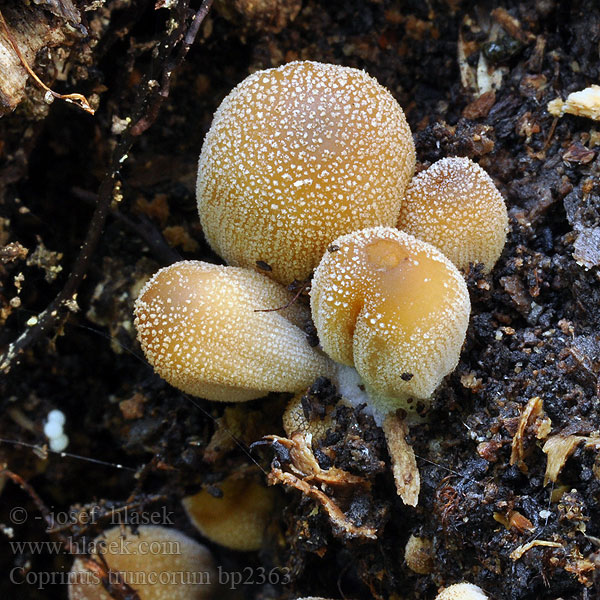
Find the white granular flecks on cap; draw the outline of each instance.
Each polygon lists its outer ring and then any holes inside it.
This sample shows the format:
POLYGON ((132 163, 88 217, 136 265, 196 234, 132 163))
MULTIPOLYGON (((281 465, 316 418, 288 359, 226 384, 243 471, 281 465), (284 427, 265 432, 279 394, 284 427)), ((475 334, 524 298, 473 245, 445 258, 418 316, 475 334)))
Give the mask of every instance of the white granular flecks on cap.
POLYGON ((350 68, 307 61, 290 63, 279 68, 255 73, 238 85, 225 99, 217 111, 200 156, 197 186, 198 206, 204 232, 211 246, 230 264, 254 267, 258 260, 271 265, 270 276, 285 283, 308 277, 333 238, 372 225, 395 225, 403 193, 414 170, 415 155, 412 137, 401 108, 389 92, 363 71, 350 68), (302 220, 306 227, 297 228, 297 220, 302 220))
POLYGON ((306 336, 301 328, 309 318, 308 309, 298 304, 269 312, 255 312, 264 309, 278 309, 290 303, 291 295, 284 287, 262 275, 243 268, 214 265, 198 261, 184 261, 158 271, 143 289, 135 305, 135 324, 141 345, 147 358, 159 375, 176 387, 188 393, 213 400, 240 401, 262 396, 271 391, 293 392, 308 386, 318 375, 327 375, 329 367, 327 358, 308 344, 306 336), (160 335, 161 329, 169 333, 160 335))
POLYGON ((474 584, 464 582, 452 585, 439 592, 439 593, 435 600, 489 600, 488 597, 482 589, 474 584))
POLYGON ((393 228, 376 227, 345 235, 333 242, 341 251, 326 253, 315 272, 311 292, 312 314, 323 349, 337 362, 355 367, 365 383, 380 396, 403 399, 410 396, 423 399, 428 399, 444 377, 456 367, 468 324, 470 303, 466 284, 454 265, 433 246, 393 228), (401 377, 407 373, 412 374, 411 378, 401 377))
POLYGON ((507 210, 503 199, 489 175, 478 165, 467 158, 444 158, 413 178, 406 191, 398 222, 398 228, 437 247, 459 268, 466 269, 470 263, 483 263, 487 271, 491 270, 501 253, 505 243, 508 226, 507 210))

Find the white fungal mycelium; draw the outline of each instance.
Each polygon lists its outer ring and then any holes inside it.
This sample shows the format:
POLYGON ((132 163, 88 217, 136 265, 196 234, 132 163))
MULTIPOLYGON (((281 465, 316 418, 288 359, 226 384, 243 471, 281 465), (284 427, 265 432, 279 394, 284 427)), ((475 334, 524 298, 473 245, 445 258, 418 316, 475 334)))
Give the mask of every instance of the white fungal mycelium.
POLYGON ((414 171, 415 151, 411 133, 401 108, 389 92, 363 71, 342 66, 303 61, 255 73, 239 84, 225 99, 217 111, 200 154, 197 187, 198 209, 204 233, 212 248, 230 264, 255 268, 258 263, 270 266, 269 276, 283 283, 307 279, 330 243, 339 235, 375 225, 395 226, 405 189, 414 171))
POLYGON ((309 319, 308 309, 297 303, 282 309, 290 302, 291 294, 281 285, 260 274, 243 268, 214 265, 198 261, 183 261, 158 271, 144 287, 135 305, 135 324, 144 353, 158 374, 176 387, 188 393, 212 400, 242 401, 266 395, 270 391, 294 392, 310 385, 316 377, 330 372, 329 360, 309 344, 302 328, 309 319))
POLYGON ((507 209, 503 199, 489 175, 478 165, 469 159, 456 157, 442 159, 414 177, 407 189, 400 213, 398 228, 436 247, 459 268, 466 269, 470 263, 482 263, 487 271, 491 270, 499 257, 505 244, 508 225, 507 209))
POLYGON ((428 399, 444 377, 456 367, 468 324, 470 305, 466 284, 454 265, 434 247, 394 228, 375 227, 343 236, 334 241, 335 250, 326 253, 315 272, 311 294, 312 314, 323 349, 337 362, 355 367, 367 388, 372 401, 394 399, 388 408, 408 407, 411 398, 428 399))

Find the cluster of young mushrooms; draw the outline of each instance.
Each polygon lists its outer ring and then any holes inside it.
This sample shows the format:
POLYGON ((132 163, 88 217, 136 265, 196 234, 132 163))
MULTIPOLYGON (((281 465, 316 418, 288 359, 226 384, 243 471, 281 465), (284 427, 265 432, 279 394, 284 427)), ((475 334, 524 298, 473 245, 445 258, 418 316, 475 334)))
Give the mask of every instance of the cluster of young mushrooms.
MULTIPOLYGON (((407 418, 418 404, 425 406, 444 377, 456 367, 469 320, 470 300, 461 270, 476 262, 491 271, 505 244, 508 214, 503 200, 488 174, 467 158, 444 158, 414 177, 415 151, 412 135, 401 107, 388 91, 362 70, 301 60, 253 74, 238 85, 219 106, 200 154, 197 188, 199 216, 207 241, 228 267, 199 261, 181 261, 157 272, 145 286, 135 304, 135 323, 143 352, 158 374, 180 390, 210 400, 240 403, 272 392, 300 392, 322 375, 332 380, 349 400, 367 401, 377 423, 384 428, 394 467, 415 459, 404 439, 407 418), (293 300, 289 285, 312 277, 309 308, 293 300), (312 318, 321 346, 312 346, 305 332, 312 318)), ((417 505, 419 484, 409 485, 394 468, 399 493, 407 504, 417 505)))

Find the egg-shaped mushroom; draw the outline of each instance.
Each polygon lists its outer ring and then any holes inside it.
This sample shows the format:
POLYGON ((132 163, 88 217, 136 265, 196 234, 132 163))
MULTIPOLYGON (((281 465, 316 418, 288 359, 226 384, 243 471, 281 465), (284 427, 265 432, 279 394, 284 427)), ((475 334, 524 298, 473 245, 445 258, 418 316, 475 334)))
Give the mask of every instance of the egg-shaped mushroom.
POLYGON ((204 233, 211 247, 230 264, 252 268, 261 265, 273 279, 285 283, 308 278, 329 244, 339 235, 375 225, 396 225, 404 191, 414 171, 415 157, 414 143, 402 109, 390 93, 365 72, 354 68, 299 60, 277 68, 257 72, 242 81, 225 99, 217 110, 200 154, 197 184, 198 209, 204 233))
POLYGON ((485 270, 490 272, 499 257, 505 244, 508 225, 507 209, 504 200, 491 178, 480 166, 469 159, 456 157, 439 160, 413 178, 406 191, 398 222, 399 229, 435 246, 460 269, 466 269, 470 263, 483 263, 485 270))
POLYGON ((377 227, 348 234, 334 241, 332 251, 326 252, 315 273, 311 294, 312 314, 323 349, 337 362, 355 367, 373 399, 392 399, 390 407, 406 407, 412 398, 428 399, 444 377, 455 368, 465 336, 470 312, 470 302, 465 282, 455 266, 437 248, 393 228, 377 227))
POLYGON ((182 504, 194 526, 207 538, 213 542, 238 551, 255 551, 261 548, 268 523, 272 520, 276 494, 273 488, 267 487, 256 479, 251 477, 244 478, 231 475, 218 486, 222 494, 216 497, 205 489, 192 496, 183 498, 182 504))
POLYGON ((238 267, 228 267, 197 261, 182 261, 160 270, 146 284, 135 304, 135 324, 140 342, 146 357, 160 376, 182 391, 211 400, 242 401, 266 395, 270 391, 294 392, 309 386, 317 376, 330 373, 330 361, 318 350, 310 346, 302 328, 310 319, 307 308, 297 303, 289 306, 291 295, 283 286, 258 273, 238 267))

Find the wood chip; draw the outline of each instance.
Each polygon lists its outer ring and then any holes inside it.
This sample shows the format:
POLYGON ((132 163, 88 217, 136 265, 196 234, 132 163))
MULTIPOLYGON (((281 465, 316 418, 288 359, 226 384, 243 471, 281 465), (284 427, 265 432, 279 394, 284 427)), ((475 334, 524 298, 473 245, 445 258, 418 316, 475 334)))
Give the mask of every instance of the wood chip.
POLYGON ((526 44, 536 39, 536 37, 532 32, 523 30, 522 26, 519 20, 511 16, 505 8, 499 7, 492 10, 491 15, 497 23, 499 23, 508 34, 522 43, 526 44))
POLYGON ((413 448, 407 443, 405 438, 408 434, 408 427, 405 421, 399 418, 396 413, 390 413, 384 420, 383 427, 389 452, 391 457, 394 478, 398 495, 402 498, 404 503, 411 506, 417 506, 420 489, 420 477, 413 448))
POLYGON ((541 397, 534 397, 529 400, 522 412, 516 432, 513 438, 510 465, 517 464, 522 472, 527 472, 527 468, 524 462, 525 452, 524 440, 527 429, 537 421, 537 430, 535 434, 538 439, 541 439, 549 433, 551 425, 550 419, 546 416, 543 410, 543 403, 541 397))
POLYGON ((592 85, 584 90, 570 93, 565 102, 559 98, 557 98, 548 103, 547 108, 549 113, 557 117, 561 117, 566 113, 589 118, 596 120, 600 120, 600 85, 592 85))
POLYGON ((318 501, 327 512, 332 524, 351 538, 360 538, 377 539, 377 533, 375 529, 370 527, 354 525, 344 514, 334 501, 316 487, 290 473, 284 472, 281 469, 272 467, 268 479, 270 484, 282 483, 287 486, 296 488, 306 495, 318 501))

